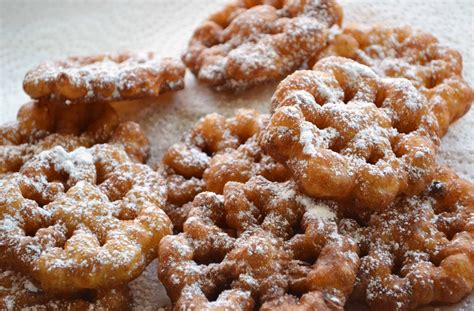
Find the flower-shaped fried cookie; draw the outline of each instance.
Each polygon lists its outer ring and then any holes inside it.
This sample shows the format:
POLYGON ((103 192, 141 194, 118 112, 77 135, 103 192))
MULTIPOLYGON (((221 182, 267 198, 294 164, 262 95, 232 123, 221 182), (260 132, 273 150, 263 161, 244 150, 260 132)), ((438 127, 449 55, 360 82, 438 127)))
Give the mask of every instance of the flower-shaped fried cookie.
POLYGON ((322 0, 318 1, 308 0, 301 1, 285 0, 259 0, 255 1, 241 0, 234 0, 219 11, 210 16, 205 22, 196 29, 183 56, 183 61, 199 79, 219 90, 226 89, 237 90, 268 81, 282 78, 295 70, 308 64, 327 43, 328 30, 333 24, 342 24, 342 10, 335 0, 322 0))
POLYGON ((426 100, 407 79, 381 79, 369 68, 348 59, 337 57, 328 57, 318 62, 312 71, 298 71, 281 82, 273 97, 274 112, 267 127, 263 132, 260 141, 266 152, 288 167, 303 192, 313 197, 346 201, 365 208, 378 209, 385 207, 399 194, 420 193, 431 181, 434 169, 436 145, 438 141, 438 123, 429 108, 426 100))
POLYGON ((104 54, 82 57, 71 57, 61 61, 51 62, 46 62, 31 70, 25 76, 23 87, 26 93, 35 99, 46 98, 76 101, 92 103, 102 101, 115 101, 157 96, 162 93, 171 90, 178 90, 184 88, 184 82, 185 68, 180 61, 170 58, 161 59, 152 53, 124 53, 114 54, 104 54))
POLYGON ((17 172, 25 162, 40 152, 61 145, 66 151, 71 151, 81 146, 90 147, 95 144, 108 143, 123 146, 133 161, 143 162, 147 159, 149 151, 149 143, 139 125, 133 122, 121 122, 115 110, 108 103, 100 103, 93 105, 81 103, 70 105, 64 103, 43 101, 38 101, 25 104, 19 110, 16 122, 7 123, 0 126, 0 175, 12 172, 17 172))
POLYGON ((359 242, 363 255, 353 295, 357 299, 367 303, 372 310, 408 310, 432 303, 456 303, 471 293, 474 287, 474 185, 458 176, 447 168, 439 168, 430 186, 419 196, 398 198, 387 210, 374 214, 366 227, 347 226, 359 242))
POLYGON ((256 175, 261 175, 272 181, 282 181, 288 178, 287 170, 263 152, 257 142, 257 137, 268 121, 268 115, 263 115, 253 110, 240 109, 232 117, 228 118, 215 113, 204 116, 189 132, 185 134, 180 142, 171 146, 165 153, 161 170, 167 181, 168 191, 167 199, 168 203, 167 213, 173 221, 176 230, 181 230, 194 197, 201 192, 210 191, 221 194, 225 185, 229 181, 244 182, 256 175))
POLYGON ((160 243, 159 260, 160 258, 159 275, 177 309, 196 309, 219 310, 223 308, 245 310, 284 310, 297 307, 314 309, 319 307, 342 310, 346 300, 352 289, 359 263, 355 241, 339 234, 334 213, 329 206, 314 201, 296 192, 296 185, 290 181, 281 183, 271 182, 258 175, 245 183, 227 182, 223 195, 207 192, 199 194, 195 199, 182 233, 164 238, 160 243))
POLYGON ((73 297, 66 297, 50 295, 44 292, 33 284, 30 279, 19 273, 11 271, 0 271, 0 309, 5 310, 73 310, 77 311, 96 310, 108 310, 112 311, 129 310, 131 303, 131 296, 127 287, 103 290, 94 295, 86 294, 73 297))
POLYGON ((427 97, 439 123, 439 136, 444 135, 448 129, 449 125, 464 115, 469 109, 474 99, 474 92, 461 75, 463 67, 461 54, 455 50, 439 43, 435 37, 428 33, 413 29, 408 26, 393 27, 381 25, 370 26, 358 25, 349 25, 331 39, 329 45, 319 56, 320 58, 332 55, 347 57, 370 67, 381 76, 408 79, 427 97))
POLYGON ((7 175, 0 180, 0 268, 20 271, 32 279, 41 289, 48 293, 77 292, 87 289, 111 288, 123 285, 137 277, 156 255, 157 245, 162 237, 172 232, 171 222, 162 209, 165 203, 165 183, 158 174, 145 165, 133 163, 122 149, 109 145, 96 145, 89 149, 79 148, 69 153, 59 146, 41 153, 24 165, 19 173, 7 175))

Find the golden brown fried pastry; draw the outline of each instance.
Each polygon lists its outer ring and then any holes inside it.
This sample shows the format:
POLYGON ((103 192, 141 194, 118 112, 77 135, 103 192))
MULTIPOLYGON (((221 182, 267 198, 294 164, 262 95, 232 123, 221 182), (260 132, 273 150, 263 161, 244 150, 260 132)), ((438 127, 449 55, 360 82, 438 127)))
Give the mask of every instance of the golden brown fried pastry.
POLYGON ((431 181, 434 172, 438 125, 436 119, 430 111, 427 101, 407 79, 381 79, 368 67, 351 60, 339 57, 328 57, 319 61, 312 71, 298 71, 281 82, 272 99, 274 112, 268 125, 263 132, 260 142, 267 153, 288 167, 303 192, 313 197, 346 201, 365 209, 381 209, 393 201, 398 194, 419 194, 431 181))
POLYGON ((43 291, 50 293, 77 293, 87 289, 113 288, 121 286, 136 278, 155 257, 159 241, 164 236, 172 232, 171 222, 162 209, 165 203, 165 189, 164 180, 148 166, 132 162, 122 148, 104 144, 88 149, 81 147, 69 153, 59 146, 40 153, 24 165, 19 173, 9 174, 0 179, 0 268, 18 271, 33 279, 43 291))
POLYGON ((372 310, 408 310, 432 303, 456 303, 471 293, 474 285, 474 184, 460 178, 454 172, 442 167, 437 172, 433 181, 423 194, 419 196, 398 198, 387 210, 373 215, 367 227, 346 226, 359 241, 363 255, 353 295, 356 299, 366 302, 372 310))
POLYGON ((392 27, 381 25, 370 26, 352 25, 345 28, 331 39, 329 45, 319 56, 320 58, 332 55, 347 57, 370 67, 381 76, 408 79, 423 93, 427 96, 440 125, 440 136, 445 134, 450 124, 465 114, 469 109, 474 99, 474 92, 462 77, 462 71, 463 67, 461 54, 456 50, 440 44, 436 38, 428 33, 415 30, 408 26, 392 27))
POLYGON ((94 103, 100 101, 115 101, 157 96, 165 91, 184 89, 184 82, 185 68, 180 61, 170 58, 159 58, 153 53, 124 53, 114 54, 104 54, 82 57, 70 57, 62 61, 46 62, 31 70, 27 73, 23 82, 23 87, 26 93, 35 99, 44 98, 67 100, 94 103))
POLYGON ((38 101, 25 104, 19 110, 16 122, 0 125, 0 175, 10 172, 17 172, 25 162, 40 152, 59 145, 69 152, 81 146, 90 147, 95 144, 106 143, 123 146, 131 158, 137 162, 143 162, 147 159, 149 152, 149 142, 137 123, 131 122, 121 122, 115 110, 108 103, 100 103, 93 105, 81 103, 70 105, 57 102, 38 101))
POLYGON ((0 309, 8 311, 21 310, 33 310, 56 311, 65 310, 76 311, 99 310, 103 311, 107 310, 110 311, 129 310, 131 305, 131 299, 129 291, 127 287, 115 289, 102 290, 95 293, 86 293, 70 297, 66 297, 56 296, 45 293, 34 284, 30 279, 19 273, 11 271, 0 271, 0 309))
POLYGON ((194 128, 184 135, 180 143, 172 145, 165 153, 161 172, 166 178, 168 189, 168 204, 167 213, 173 221, 176 230, 181 230, 194 197, 201 192, 210 191, 221 194, 225 185, 229 181, 235 181, 244 182, 256 175, 261 175, 272 181, 282 181, 288 178, 287 170, 263 152, 257 143, 256 138, 268 121, 268 115, 263 115, 253 110, 240 109, 232 117, 228 118, 215 113, 207 115, 198 121, 194 128))
POLYGON ((268 81, 282 78, 297 69, 306 65, 327 44, 328 28, 335 24, 342 24, 342 9, 335 0, 323 0, 319 1, 305 0, 300 1, 284 0, 234 0, 212 15, 196 29, 183 56, 183 61, 199 79, 219 90, 229 89, 237 90, 268 81))
POLYGON ((342 310, 347 297, 351 293, 359 263, 355 241, 338 233, 336 216, 328 205, 315 201, 296 192, 296 185, 291 181, 281 183, 271 182, 260 176, 255 176, 245 183, 229 182, 225 185, 223 195, 207 192, 199 194, 195 199, 182 233, 164 238, 160 243, 159 256, 159 276, 174 304, 176 309, 217 310, 277 310, 286 310, 298 307, 305 310, 325 309, 342 310))

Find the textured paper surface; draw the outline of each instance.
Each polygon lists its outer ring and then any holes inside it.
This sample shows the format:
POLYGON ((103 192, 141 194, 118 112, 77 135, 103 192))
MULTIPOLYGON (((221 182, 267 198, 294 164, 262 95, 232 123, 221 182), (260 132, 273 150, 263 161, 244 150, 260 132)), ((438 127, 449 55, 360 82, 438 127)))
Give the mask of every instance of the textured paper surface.
MULTIPOLYGON (((60 59, 70 55, 84 55, 108 51, 127 50, 152 50, 162 55, 179 57, 195 27, 210 13, 224 4, 224 0, 90 1, 34 1, 0 0, 0 123, 14 120, 18 107, 29 99, 22 91, 22 79, 27 70, 46 60, 60 59)), ((137 121, 144 127, 153 145, 151 164, 158 162, 164 149, 179 139, 180 135, 200 117, 211 112, 219 112, 229 116, 236 108, 251 107, 263 112, 267 111, 275 84, 266 85, 238 95, 214 93, 196 82, 188 71, 186 79, 186 89, 174 94, 167 94, 160 99, 119 103, 115 105, 124 118, 137 121)), ((345 12, 345 23, 359 22, 370 23, 382 22, 391 25, 408 24, 436 35, 441 41, 461 51, 464 58, 464 74, 469 83, 474 85, 474 6, 471 0, 422 1, 418 0, 340 0, 345 12)), ((443 140, 439 160, 457 170, 460 175, 474 182, 474 110, 453 126, 443 140)), ((156 277, 156 265, 152 264, 144 274, 132 283, 136 310, 154 310, 167 304, 168 300, 156 277)), ((473 303, 468 299, 461 304, 443 309, 456 310, 473 310, 473 303)))

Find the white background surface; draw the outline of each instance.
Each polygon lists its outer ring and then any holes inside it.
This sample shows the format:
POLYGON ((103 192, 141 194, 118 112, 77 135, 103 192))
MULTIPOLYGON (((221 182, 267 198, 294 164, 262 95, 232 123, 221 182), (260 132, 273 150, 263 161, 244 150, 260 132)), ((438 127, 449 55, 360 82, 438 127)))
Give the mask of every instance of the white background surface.
MULTIPOLYGON (((179 57, 194 29, 207 15, 224 4, 224 0, 213 0, 99 1, 36 1, 0 0, 0 123, 14 119, 18 107, 29 99, 22 91, 22 79, 27 70, 46 60, 60 59, 70 55, 84 55, 109 51, 126 50, 152 50, 162 55, 179 57)), ((125 118, 135 120, 143 126, 152 142, 152 157, 149 163, 156 163, 165 148, 178 139, 182 132, 193 124, 201 115, 216 111, 230 115, 235 108, 252 107, 263 112, 267 111, 274 84, 263 86, 239 95, 217 94, 198 84, 188 71, 186 79, 186 90, 173 94, 168 94, 157 100, 121 103, 115 105, 125 118)), ((468 0, 410 0, 340 0, 345 12, 345 23, 356 22, 372 23, 381 22, 391 25, 408 24, 434 34, 443 42, 461 51, 465 67, 464 76, 474 86, 474 0, 468 0)), ((439 160, 453 167, 463 176, 474 182, 474 111, 471 112, 453 126, 443 140, 439 160)), ((153 264, 147 272, 133 283, 136 309, 155 309, 166 304, 167 299, 156 280, 155 268, 153 264)), ((472 310, 472 303, 455 308, 472 310)))

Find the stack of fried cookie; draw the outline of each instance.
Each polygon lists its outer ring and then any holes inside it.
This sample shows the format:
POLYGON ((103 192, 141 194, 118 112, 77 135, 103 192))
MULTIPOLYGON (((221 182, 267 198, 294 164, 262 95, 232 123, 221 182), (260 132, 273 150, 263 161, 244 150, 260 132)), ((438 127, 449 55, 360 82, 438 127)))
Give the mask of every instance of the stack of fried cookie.
POLYGON ((59 62, 43 64, 28 73, 24 81, 24 89, 34 99, 20 108, 17 122, 4 124, 0 128, 0 309, 88 310, 92 309, 113 310, 127 309, 132 304, 127 284, 139 275, 155 257, 160 239, 172 231, 172 223, 164 211, 166 196, 164 178, 144 164, 149 154, 149 142, 137 123, 121 121, 110 101, 158 95, 167 90, 182 88, 185 69, 180 62, 170 59, 159 59, 153 54, 138 54, 123 53, 80 58, 72 58, 59 62))
POLYGON ((450 125, 469 111, 474 93, 462 76, 462 59, 460 53, 439 43, 432 35, 404 27, 351 25, 342 29, 342 9, 335 0, 234 0, 197 28, 182 59, 199 80, 219 91, 240 91, 271 80, 281 80, 272 98, 268 115, 244 108, 227 117, 215 113, 206 115, 165 152, 161 162, 153 169, 146 165, 150 144, 137 123, 120 121, 113 102, 154 96, 184 87, 185 66, 173 59, 158 59, 154 54, 107 54, 42 64, 25 75, 24 89, 34 100, 20 108, 17 122, 0 126, 0 309, 37 308, 47 310, 124 310, 131 308, 132 300, 127 285, 158 257, 158 277, 165 287, 175 310, 343 310, 355 301, 375 310, 411 310, 423 305, 458 302, 472 292, 474 284, 474 184, 457 176, 453 171, 436 163, 436 153, 450 125))

